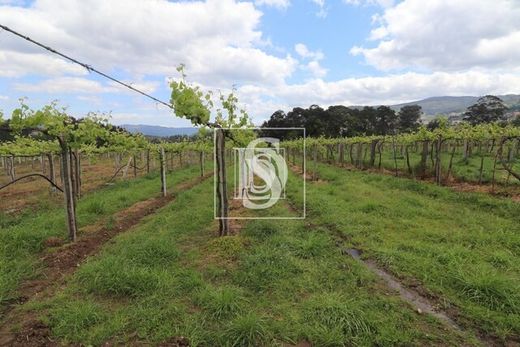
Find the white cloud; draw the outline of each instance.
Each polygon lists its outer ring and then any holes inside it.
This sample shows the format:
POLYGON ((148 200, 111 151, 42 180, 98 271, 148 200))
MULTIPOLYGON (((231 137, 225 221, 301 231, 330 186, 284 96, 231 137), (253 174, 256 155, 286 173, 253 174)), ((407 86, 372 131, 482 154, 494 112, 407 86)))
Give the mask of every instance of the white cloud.
MULTIPOLYGON (((83 95, 88 94, 115 93, 131 93, 131 91, 125 87, 117 83, 110 81, 105 84, 100 83, 100 82, 80 77, 57 77, 55 78, 45 79, 38 82, 24 83, 14 83, 14 89, 21 92, 60 94, 79 94, 83 95)), ((152 94, 160 84, 157 82, 149 81, 133 83, 126 81, 130 85, 146 93, 152 94)), ((83 96, 81 100, 88 100, 92 97, 83 96)))
MULTIPOLYGON (((405 0, 397 4, 389 0, 343 0, 360 6, 372 5, 381 6, 382 13, 372 17, 373 29, 365 46, 352 48, 351 53, 363 55, 367 62, 381 69, 403 68, 404 72, 378 77, 347 78, 336 81, 323 81, 328 71, 321 65, 325 57, 321 50, 312 50, 302 43, 295 45, 293 55, 285 53, 266 53, 276 51, 259 29, 262 14, 254 5, 285 7, 289 0, 262 0, 243 2, 232 0, 219 0, 170 2, 165 0, 146 1, 134 0, 37 0, 27 8, 1 5, 15 0, 0 0, 0 21, 13 28, 98 68, 113 73, 120 72, 124 79, 136 81, 135 86, 150 93, 164 93, 163 85, 164 77, 175 75, 175 66, 182 62, 186 63, 189 80, 198 82, 203 87, 225 90, 236 83, 241 102, 247 107, 257 124, 280 108, 287 110, 295 106, 327 105, 391 104, 438 95, 473 95, 515 93, 520 92, 520 8, 507 0, 496 0, 492 5, 486 0, 433 1, 405 0), (312 79, 299 83, 286 83, 296 69, 304 69, 312 79), (423 73, 405 72, 414 67, 423 73)), ((143 98, 135 97, 130 105, 100 94, 131 93, 109 82, 88 79, 86 70, 45 52, 3 31, 0 35, 0 78, 8 82, 6 105, 22 92, 42 93, 41 100, 63 95, 65 99, 80 101, 75 107, 115 108, 115 123, 180 124, 169 111, 143 98), (32 83, 17 80, 20 76, 44 77, 32 83)), ((326 0, 307 0, 316 4, 322 15, 326 15, 327 5, 326 0)))
POLYGON ((255 0, 255 4, 258 5, 272 6, 277 8, 284 9, 288 8, 290 5, 291 1, 289 0, 255 0))
POLYGON ((327 16, 327 12, 325 0, 309 0, 318 6, 319 8, 318 12, 315 15, 321 18, 325 18, 327 16))
POLYGON ((349 78, 331 82, 326 82, 321 79, 315 79, 299 84, 286 85, 273 88, 266 88, 255 86, 244 86, 238 90, 241 99, 246 101, 253 113, 256 125, 267 118, 278 109, 288 110, 293 107, 300 106, 306 107, 312 104, 318 104, 324 107, 337 104, 350 105, 364 105, 393 104, 411 101, 438 95, 473 95, 518 93, 520 89, 520 75, 513 73, 488 73, 480 71, 469 71, 456 73, 438 72, 429 74, 412 72, 378 77, 349 78), (263 107, 264 103, 270 107, 263 107))
POLYGON ((317 78, 321 78, 325 76, 326 75, 328 70, 322 67, 318 61, 310 61, 306 66, 307 70, 309 70, 312 74, 313 76, 317 78))
POLYGON ((386 8, 393 6, 395 4, 395 0, 343 0, 343 2, 350 5, 360 6, 364 6, 377 5, 386 8))
POLYGON ((438 0, 434 1, 412 0, 405 0, 392 7, 388 8, 375 21, 382 23, 372 31, 370 39, 379 41, 374 48, 353 47, 350 52, 355 55, 363 55, 368 63, 382 70, 410 68, 423 68, 435 71, 460 71, 472 68, 501 69, 517 68, 520 60, 520 7, 518 1, 498 0, 491 2, 487 0, 438 0))
POLYGON ((314 78, 321 78, 326 75, 328 70, 322 67, 319 61, 324 58, 324 54, 320 51, 313 51, 309 50, 307 46, 302 43, 297 43, 294 48, 296 52, 302 59, 306 60, 310 60, 308 63, 300 65, 300 68, 310 72, 314 78))
POLYGON ((78 93, 83 94, 92 94, 110 92, 117 92, 120 90, 114 86, 107 86, 95 81, 78 77, 58 77, 39 81, 41 82, 23 83, 14 83, 14 89, 21 92, 41 93, 60 94, 66 93, 67 94, 74 94, 78 93))
POLYGON ((307 58, 316 60, 320 60, 324 58, 324 56, 322 52, 318 50, 318 51, 310 51, 306 45, 302 43, 297 43, 294 48, 298 55, 303 58, 307 58))
POLYGON ((5 101, 9 100, 9 97, 4 95, 0 95, 0 100, 5 101))
MULTIPOLYGON (((194 79, 213 84, 248 83, 255 81, 263 83, 277 83, 289 76, 297 66, 291 56, 279 57, 269 54, 254 46, 262 42, 262 33, 257 29, 262 15, 251 2, 237 2, 233 0, 215 0, 184 2, 125 0, 106 1, 102 0, 36 0, 30 7, 0 6, 0 22, 50 46, 103 70, 123 68, 135 76, 154 74, 173 75, 178 64, 186 63, 190 76, 194 79)), ((0 64, 1 76, 17 76, 34 73, 39 69, 32 67, 47 65, 41 49, 9 34, 3 33, 0 54, 26 54, 34 62, 30 64, 0 64)), ((40 75, 54 75, 60 67, 39 70, 40 75)))
POLYGON ((0 77, 19 77, 28 74, 39 74, 47 76, 59 76, 63 74, 82 75, 86 75, 88 72, 82 67, 67 62, 60 58, 52 56, 48 54, 40 53, 28 53, 4 50, 4 52, 0 47, 0 77))
MULTIPOLYGON (((159 85, 159 82, 155 81, 131 82, 133 81, 121 81, 133 87, 146 93, 150 94, 154 93, 157 89, 159 85)), ((129 91, 126 87, 120 85, 120 84, 110 81, 112 82, 108 82, 108 85, 114 87, 114 90, 129 91)))

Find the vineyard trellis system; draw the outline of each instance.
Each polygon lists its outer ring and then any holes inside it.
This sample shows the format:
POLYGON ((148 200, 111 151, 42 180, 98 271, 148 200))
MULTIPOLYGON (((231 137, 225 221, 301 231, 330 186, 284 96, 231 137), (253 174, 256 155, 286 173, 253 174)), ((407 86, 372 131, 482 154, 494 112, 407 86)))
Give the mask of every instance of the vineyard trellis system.
MULTIPOLYGON (((340 165, 349 165, 358 169, 390 170, 397 176, 404 174, 415 179, 425 179, 432 177, 439 186, 457 178, 454 172, 456 167, 468 167, 470 160, 478 159, 475 174, 465 180, 480 184, 484 183, 484 176, 487 162, 489 167, 487 181, 491 183, 493 191, 498 180, 497 173, 499 169, 505 171, 506 176, 502 183, 509 184, 512 178, 520 182, 519 162, 520 154, 520 128, 512 126, 502 126, 498 124, 484 124, 473 126, 462 124, 454 127, 443 127, 430 131, 423 127, 417 133, 388 136, 374 136, 343 138, 306 138, 312 165, 312 179, 317 179, 316 165, 319 160, 340 165), (459 155, 459 160, 454 160, 459 155)), ((284 146, 293 152, 293 162, 295 165, 294 152, 301 148, 303 139, 284 141, 284 146)))
POLYGON ((205 158, 211 150, 212 146, 210 141, 203 137, 196 141, 186 141, 171 143, 164 142, 156 144, 150 142, 141 135, 135 135, 120 131, 113 130, 106 119, 92 114, 78 122, 67 115, 64 110, 59 110, 54 103, 35 112, 22 103, 21 107, 13 112, 11 120, 0 128, 14 135, 14 140, 0 143, 0 164, 4 169, 9 181, 0 186, 0 190, 28 178, 42 178, 50 184, 52 193, 58 191, 63 193, 67 220, 68 237, 71 241, 75 241, 77 235, 76 204, 82 193, 82 159, 87 157, 89 161, 95 156, 114 157, 115 173, 106 183, 112 182, 122 171, 122 176, 126 178, 130 167, 134 172, 134 177, 137 177, 137 171, 151 172, 151 166, 155 168, 155 159, 158 157, 161 181, 161 195, 167 196, 166 175, 169 160, 173 170, 173 156, 178 154, 181 159, 183 153, 191 159, 195 157, 200 161, 201 175, 204 175, 205 158), (33 170, 35 161, 40 161, 40 172, 33 172, 17 177, 16 171, 17 161, 19 166, 30 161, 33 170), (140 168, 137 163, 138 155, 146 161, 140 168), (121 166, 123 156, 128 156, 128 160, 121 166), (56 161, 59 163, 59 170, 55 168, 56 161), (56 177, 58 170, 59 172, 59 183, 56 177))

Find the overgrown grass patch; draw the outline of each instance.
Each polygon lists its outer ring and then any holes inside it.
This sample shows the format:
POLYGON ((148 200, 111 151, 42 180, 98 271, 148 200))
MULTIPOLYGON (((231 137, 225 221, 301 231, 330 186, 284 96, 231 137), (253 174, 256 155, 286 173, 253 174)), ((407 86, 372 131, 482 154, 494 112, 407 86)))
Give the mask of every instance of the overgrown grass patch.
MULTIPOLYGON (((477 193, 461 193, 427 183, 362 172, 354 172, 327 165, 319 165, 319 175, 334 177, 330 172, 342 173, 332 182, 318 184, 310 182, 307 186, 307 205, 309 218, 317 225, 327 225, 343 234, 353 246, 364 250, 364 256, 372 259, 409 283, 420 283, 427 290, 446 300, 451 307, 457 307, 465 324, 506 341, 513 338, 520 338, 520 304, 518 297, 520 278, 520 205, 512 201, 477 193), (328 196, 331 186, 338 192, 333 199, 328 196)), ((288 191, 289 197, 298 203, 301 195, 301 185, 291 175, 288 191)))
MULTIPOLYGON (((62 294, 64 300, 93 302, 105 308, 98 320, 89 320, 82 332, 65 336, 57 334, 63 341, 86 344, 101 344, 107 341, 123 344, 171 342, 185 336, 193 346, 272 346, 309 341, 317 345, 418 345, 430 343, 462 344, 467 338, 443 328, 441 324, 417 314, 395 296, 382 291, 375 276, 358 263, 344 255, 327 229, 311 226, 304 221, 279 221, 259 220, 245 224, 240 235, 216 238, 213 219, 212 182, 206 182, 176 196, 176 200, 127 234, 116 237, 113 244, 108 244, 101 253, 80 268, 62 294), (232 265, 222 263, 223 255, 232 265)), ((62 312, 62 321, 56 316, 49 321, 54 333, 59 326, 70 324, 68 317, 74 316, 73 312, 62 312)), ((50 305, 49 313, 58 305, 57 301, 50 305)), ((283 204, 276 208, 286 211, 288 207, 283 204)), ((75 310, 67 305, 64 310, 75 310)), ((49 309, 42 307, 42 313, 49 309)))
MULTIPOLYGON (((17 297, 16 290, 21 280, 37 275, 39 267, 38 260, 38 255, 44 248, 44 241, 52 237, 66 238, 67 233, 65 219, 65 212, 62 204, 46 204, 21 213, 19 216, 6 216, 0 217, 0 266, 0 306, 17 297)), ((99 189, 88 194, 79 200, 77 208, 78 223, 80 227, 91 224, 108 217, 108 227, 111 223, 109 216, 139 201, 159 195, 160 189, 160 180, 156 172, 146 177, 116 183, 111 186, 99 189)), ((187 181, 197 176, 198 167, 187 167, 174 172, 168 176, 168 184, 174 187, 181 182, 187 181)))

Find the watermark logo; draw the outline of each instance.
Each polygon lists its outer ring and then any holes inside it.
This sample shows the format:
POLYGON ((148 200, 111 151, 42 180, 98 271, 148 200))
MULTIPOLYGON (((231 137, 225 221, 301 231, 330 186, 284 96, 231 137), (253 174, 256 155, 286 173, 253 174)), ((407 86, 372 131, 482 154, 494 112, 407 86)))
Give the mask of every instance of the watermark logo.
POLYGON ((288 169, 284 154, 285 150, 280 147, 280 139, 269 137, 260 137, 250 142, 246 148, 234 148, 236 153, 235 158, 236 167, 238 170, 238 182, 235 198, 242 200, 242 205, 247 208, 257 210, 262 209, 266 209, 274 205, 282 196, 285 197, 285 186, 287 182, 288 173, 288 169))
MULTIPOLYGON (((260 219, 285 220, 292 219, 304 219, 306 215, 305 172, 306 163, 305 142, 305 128, 232 128, 225 129, 226 145, 225 165, 226 177, 225 184, 219 181, 217 169, 217 152, 214 153, 215 162, 214 167, 214 218, 231 220, 260 219), (226 194, 230 200, 229 214, 223 218, 220 214, 219 203, 219 193, 218 189, 225 185, 226 194)), ((217 133, 214 132, 214 148, 216 149, 217 133)))

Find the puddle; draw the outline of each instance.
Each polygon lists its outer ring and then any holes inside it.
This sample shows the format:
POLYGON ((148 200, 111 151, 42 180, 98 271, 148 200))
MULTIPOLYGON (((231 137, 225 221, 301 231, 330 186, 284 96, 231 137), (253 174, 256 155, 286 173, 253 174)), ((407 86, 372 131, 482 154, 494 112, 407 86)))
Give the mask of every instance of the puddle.
POLYGON ((398 292, 401 299, 414 306, 417 312, 430 314, 457 330, 462 332, 464 330, 458 325, 445 313, 435 308, 435 306, 427 298, 412 290, 404 286, 392 275, 378 267, 374 262, 361 259, 362 251, 355 249, 346 249, 345 252, 353 258, 361 262, 379 277, 384 280, 388 287, 398 292))

